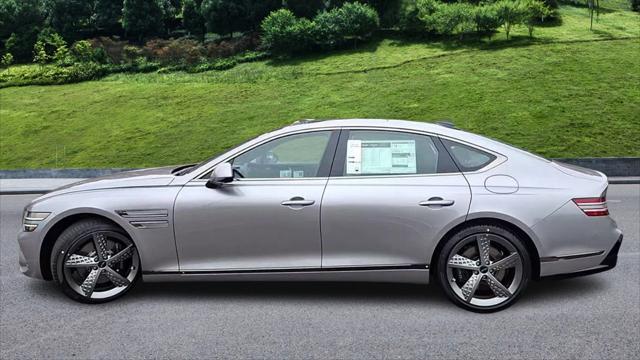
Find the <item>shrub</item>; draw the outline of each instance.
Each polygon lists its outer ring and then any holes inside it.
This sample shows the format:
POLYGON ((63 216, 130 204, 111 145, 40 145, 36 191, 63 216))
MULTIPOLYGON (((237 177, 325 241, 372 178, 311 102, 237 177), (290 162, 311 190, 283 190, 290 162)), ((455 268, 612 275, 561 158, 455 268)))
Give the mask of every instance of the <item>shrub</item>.
POLYGON ((182 64, 192 65, 200 62, 205 53, 205 48, 196 40, 183 38, 174 40, 155 39, 148 41, 142 49, 141 52, 147 59, 158 62, 164 65, 173 64, 171 65, 182 64))
POLYGON ((351 38, 363 39, 368 37, 380 27, 380 20, 378 14, 375 9, 368 5, 364 5, 356 2, 357 3, 346 3, 340 8, 336 10, 340 21, 341 28, 344 37, 351 38))
POLYGON ((530 37, 533 37, 534 26, 545 19, 546 17, 550 15, 551 11, 542 1, 536 0, 520 0, 519 4, 521 9, 522 22, 527 26, 530 37))
POLYGON ((90 42, 86 40, 82 40, 74 43, 72 47, 71 52, 76 61, 81 62, 90 62, 95 60, 94 55, 94 50, 90 42))
POLYGON ((418 33, 424 31, 424 25, 419 18, 419 11, 416 0, 402 0, 399 11, 398 20, 398 29, 406 33, 418 33))
POLYGON ((463 35, 477 29, 476 16, 476 7, 467 3, 452 3, 450 4, 440 3, 434 0, 421 0, 417 2, 418 7, 419 17, 424 23, 427 30, 442 35, 450 35, 455 33, 463 35))
POLYGON ((211 42, 206 45, 206 55, 210 58, 217 58, 228 57, 251 50, 257 49, 260 44, 260 37, 256 34, 250 34, 245 36, 228 39, 216 42, 211 42))
POLYGON ((5 53, 2 57, 0 61, 0 63, 2 66, 2 67, 7 69, 7 72, 9 72, 9 68, 12 64, 14 60, 14 58, 12 54, 10 53, 5 53))
POLYGON ((640 0, 630 0, 630 5, 632 10, 635 11, 640 12, 640 0))
POLYGON ((518 1, 508 0, 500 0, 495 3, 496 10, 506 34, 507 39, 509 39, 511 30, 515 25, 521 24, 524 20, 524 13, 523 8, 518 1))
POLYGON ((313 41, 321 47, 328 49, 334 48, 341 44, 343 37, 344 25, 340 13, 335 9, 331 9, 333 10, 320 12, 314 19, 313 22, 314 27, 313 34, 315 38, 313 41))
POLYGON ((38 36, 38 40, 34 46, 33 53, 34 56, 33 61, 41 65, 48 63, 52 60, 62 65, 66 65, 70 62, 69 53, 66 42, 58 33, 54 32, 50 29, 44 29, 38 36))
POLYGON ((477 6, 475 9, 475 17, 476 31, 479 33, 490 33, 494 31, 500 27, 501 23, 496 7, 492 4, 488 4, 483 6, 477 6))
POLYGON ((262 35, 263 46, 271 50, 275 53, 297 53, 307 51, 313 46, 314 24, 310 21, 306 19, 298 19, 289 9, 280 9, 270 14, 262 23, 261 27, 263 36, 262 35))
POLYGON ((124 49, 129 43, 125 41, 115 40, 108 37, 100 37, 88 40, 91 44, 95 51, 96 59, 105 59, 97 62, 110 62, 116 64, 122 63, 125 59, 124 53, 124 49))

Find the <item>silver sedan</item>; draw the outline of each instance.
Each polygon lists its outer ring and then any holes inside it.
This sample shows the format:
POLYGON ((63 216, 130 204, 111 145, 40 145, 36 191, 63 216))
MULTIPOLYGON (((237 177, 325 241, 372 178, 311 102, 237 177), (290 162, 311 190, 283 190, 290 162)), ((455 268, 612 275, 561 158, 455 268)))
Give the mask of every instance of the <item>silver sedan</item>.
POLYGON ((196 165, 140 170, 76 183, 41 196, 26 206, 19 240, 21 272, 31 277, 55 281, 66 295, 79 302, 100 303, 122 296, 140 280, 149 281, 359 281, 421 283, 436 281, 454 303, 466 309, 483 312, 497 311, 514 303, 532 280, 548 276, 588 274, 614 268, 623 235, 609 215, 606 202, 607 180, 603 173, 553 162, 500 142, 442 125, 394 120, 334 120, 330 121, 304 121, 264 135, 196 165))

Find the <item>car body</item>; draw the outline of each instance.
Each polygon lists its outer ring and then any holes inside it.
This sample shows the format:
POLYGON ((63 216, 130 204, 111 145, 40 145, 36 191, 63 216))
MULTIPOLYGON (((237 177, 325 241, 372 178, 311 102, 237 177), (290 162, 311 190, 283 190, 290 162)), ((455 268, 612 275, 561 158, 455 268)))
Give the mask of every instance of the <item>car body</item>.
MULTIPOLYGON (((72 224, 91 218, 103 220, 131 241, 117 246, 118 250, 135 248, 143 281, 265 281, 368 281, 429 283, 446 242, 473 225, 502 238, 494 241, 505 256, 519 249, 519 264, 528 278, 597 272, 614 267, 622 235, 606 208, 607 177, 599 172, 553 162, 494 140, 438 124, 408 121, 355 119, 301 122, 258 137, 198 165, 140 170, 87 180, 60 188, 35 199, 25 209, 25 227, 19 235, 21 272, 31 277, 62 282, 64 266, 52 259, 66 251, 55 248, 59 239, 72 224)), ((488 257, 484 269, 481 238, 476 228, 477 249, 470 252, 477 261, 463 277, 478 275, 476 287, 488 283, 497 259, 488 257)), ((500 309, 510 303, 468 299, 462 282, 456 289, 461 305, 479 311, 500 309)), ((99 273, 98 260, 115 256, 115 250, 99 258, 98 244, 94 250, 79 251, 92 262, 93 274, 103 282, 110 280, 99 273)), ((466 257, 449 253, 448 264, 466 257)), ((95 300, 110 298, 109 292, 95 300)))

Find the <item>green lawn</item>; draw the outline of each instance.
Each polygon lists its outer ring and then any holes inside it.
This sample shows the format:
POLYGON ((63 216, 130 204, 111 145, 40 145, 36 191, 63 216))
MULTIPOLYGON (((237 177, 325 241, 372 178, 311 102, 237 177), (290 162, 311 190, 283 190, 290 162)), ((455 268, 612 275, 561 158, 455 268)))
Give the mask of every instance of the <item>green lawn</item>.
POLYGON ((267 61, 240 65, 226 72, 114 75, 100 81, 58 86, 32 86, 0 89, 0 168, 97 167, 141 167, 197 161, 263 132, 277 128, 301 118, 393 118, 418 120, 451 119, 461 128, 493 137, 550 157, 615 156, 640 156, 640 16, 628 11, 608 11, 601 14, 594 33, 588 30, 587 9, 562 7, 563 24, 536 29, 536 40, 525 38, 526 29, 517 29, 513 41, 505 42, 502 32, 489 39, 456 43, 383 39, 361 48, 334 54, 284 61, 267 61))

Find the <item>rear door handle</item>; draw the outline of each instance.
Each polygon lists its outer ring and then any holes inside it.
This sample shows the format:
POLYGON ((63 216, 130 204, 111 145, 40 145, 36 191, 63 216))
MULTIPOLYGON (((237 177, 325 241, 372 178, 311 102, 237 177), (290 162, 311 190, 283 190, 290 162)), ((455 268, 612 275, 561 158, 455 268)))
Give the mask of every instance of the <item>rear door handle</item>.
POLYGON ((315 202, 314 200, 305 200, 304 198, 300 197, 294 197, 290 199, 285 201, 281 201, 281 205, 285 206, 294 207, 301 207, 310 206, 316 203, 315 202))
POLYGON ((453 200, 445 200, 439 197, 433 197, 428 200, 419 202, 419 206, 450 206, 454 205, 455 201, 453 200))

